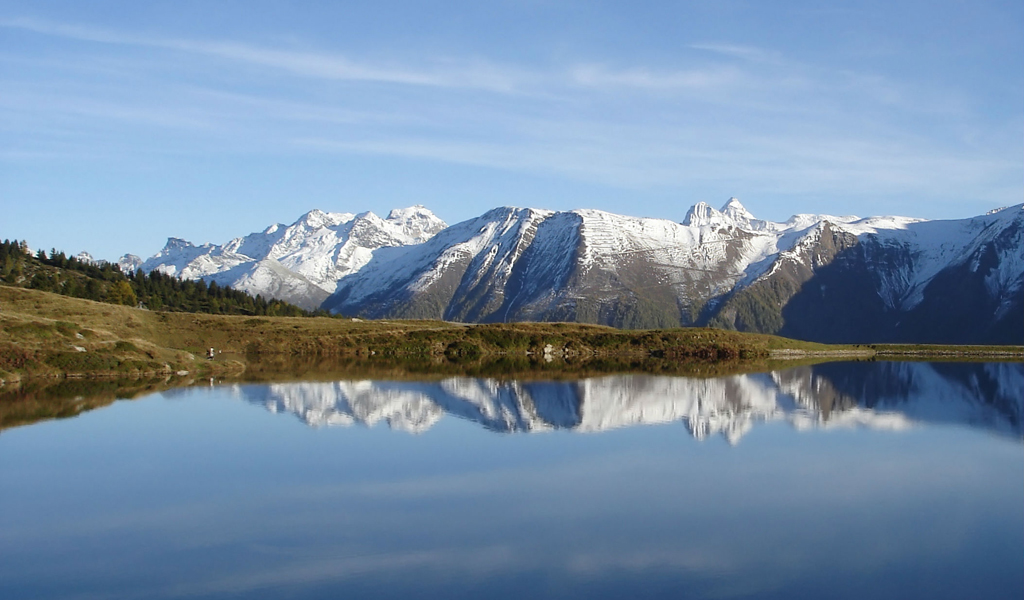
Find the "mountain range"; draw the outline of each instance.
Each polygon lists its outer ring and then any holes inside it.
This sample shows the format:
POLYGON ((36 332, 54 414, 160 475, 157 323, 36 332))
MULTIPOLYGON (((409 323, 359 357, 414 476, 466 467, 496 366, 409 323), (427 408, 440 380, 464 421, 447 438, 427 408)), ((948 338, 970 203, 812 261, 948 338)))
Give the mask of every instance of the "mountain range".
POLYGON ((238 289, 352 317, 375 318, 425 318, 464 322, 561 321, 596 323, 628 328, 711 326, 834 343, 905 342, 909 343, 1024 344, 1024 204, 965 219, 951 220, 799 214, 782 223, 757 219, 734 197, 718 211, 704 202, 691 207, 682 223, 584 209, 564 212, 503 206, 450 227, 423 206, 395 210, 383 219, 369 212, 358 214, 311 211, 289 226, 279 224, 221 245, 196 245, 174 237, 148 261, 127 255, 119 261, 123 269, 157 270, 183 278, 201 278, 238 289))

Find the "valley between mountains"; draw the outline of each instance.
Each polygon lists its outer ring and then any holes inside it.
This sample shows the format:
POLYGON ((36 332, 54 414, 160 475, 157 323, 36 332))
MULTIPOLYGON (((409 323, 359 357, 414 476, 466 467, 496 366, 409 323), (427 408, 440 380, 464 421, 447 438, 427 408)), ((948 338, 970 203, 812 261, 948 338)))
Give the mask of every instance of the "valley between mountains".
POLYGON ((554 211, 503 206, 451 227, 421 205, 392 211, 388 216, 310 211, 289 226, 279 224, 220 245, 197 245, 173 237, 161 251, 146 261, 128 254, 119 261, 122 269, 158 270, 177 277, 208 280, 256 294, 356 318, 431 319, 470 323, 545 321, 589 323, 632 329, 707 326, 831 343, 1024 344, 1024 204, 966 219, 937 221, 903 217, 869 217, 799 214, 782 223, 757 219, 734 197, 718 210, 702 202, 692 207, 683 222, 625 216, 594 210, 554 211))

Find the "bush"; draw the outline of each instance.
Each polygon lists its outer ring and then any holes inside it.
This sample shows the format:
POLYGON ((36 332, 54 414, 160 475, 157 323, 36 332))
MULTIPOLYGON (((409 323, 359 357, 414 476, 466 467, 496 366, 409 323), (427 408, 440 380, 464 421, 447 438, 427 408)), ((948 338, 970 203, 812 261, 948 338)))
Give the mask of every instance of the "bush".
POLYGON ((114 350, 118 351, 131 352, 141 352, 133 343, 125 341, 118 341, 114 346, 114 350))
POLYGON ((79 326, 74 323, 63 321, 58 321, 55 325, 56 330, 63 335, 70 337, 79 332, 79 326))
POLYGON ((34 363, 34 356, 32 352, 16 344, 2 343, 0 346, 0 369, 11 371, 23 369, 28 364, 34 363))
POLYGON ((44 339, 52 337, 56 330, 55 326, 45 323, 35 322, 17 324, 5 326, 5 331, 14 336, 34 337, 44 339))
POLYGON ((445 356, 454 360, 468 360, 477 359, 482 356, 482 351, 478 345, 464 341, 456 341, 449 344, 445 350, 445 356))
POLYGON ((46 357, 45 362, 51 366, 69 373, 76 373, 94 371, 106 371, 114 369, 119 365, 120 361, 116 358, 107 354, 72 352, 59 352, 46 357))

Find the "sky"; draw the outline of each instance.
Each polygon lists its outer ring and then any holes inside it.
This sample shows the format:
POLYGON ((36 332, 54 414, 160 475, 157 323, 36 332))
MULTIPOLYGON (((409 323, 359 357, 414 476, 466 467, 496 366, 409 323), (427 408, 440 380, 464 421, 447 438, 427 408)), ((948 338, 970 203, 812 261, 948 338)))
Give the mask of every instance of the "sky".
POLYGON ((27 239, 31 247, 89 253, 112 261, 126 252, 151 257, 170 236, 214 244, 295 219, 311 209, 385 215, 393 208, 422 204, 452 224, 504 205, 566 210, 585 208, 680 221, 696 201, 719 206, 735 195, 756 217, 782 221, 795 213, 894 214, 936 219, 968 217, 1024 201, 1024 2, 1012 1, 699 1, 632 2, 513 0, 452 2, 116 1, 0 0, 0 238, 27 239))

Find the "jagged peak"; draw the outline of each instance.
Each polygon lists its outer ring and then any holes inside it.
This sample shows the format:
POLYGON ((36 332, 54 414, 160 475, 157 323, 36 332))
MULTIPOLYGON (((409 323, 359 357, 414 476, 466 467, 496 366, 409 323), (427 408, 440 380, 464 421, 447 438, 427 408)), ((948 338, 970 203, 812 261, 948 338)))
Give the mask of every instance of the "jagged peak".
POLYGON ((725 212, 731 209, 736 209, 745 210, 745 208, 737 197, 730 197, 728 201, 724 204, 720 210, 720 212, 725 212))
POLYGON ((502 206, 491 209, 475 218, 471 218, 465 222, 469 223, 490 222, 509 220, 511 218, 517 219, 529 214, 535 209, 512 206, 502 206))
POLYGON ((175 237, 168 237, 163 251, 176 250, 195 247, 194 244, 184 239, 175 237))
POLYGON ((391 210, 388 215, 387 220, 401 221, 408 220, 412 218, 432 218, 437 219, 436 215, 422 204, 417 204, 412 206, 403 208, 396 208, 391 210))
POLYGON ((364 212, 357 214, 354 219, 357 221, 367 221, 376 224, 380 223, 383 224, 384 220, 377 215, 371 211, 364 211, 364 212))
POLYGON ((133 271, 139 268, 144 262, 142 258, 134 254, 126 253, 119 258, 116 262, 122 269, 126 271, 130 270, 133 271))
POLYGON ((504 206, 496 207, 486 212, 481 216, 485 217, 498 216, 505 216, 515 214, 524 210, 529 210, 516 206, 506 205, 504 206))
POLYGON ((999 214, 1005 215, 1010 218, 1017 218, 1024 214, 1024 204, 1019 204, 1015 205, 1002 207, 991 210, 985 213, 988 216, 999 214))
POLYGON ((705 202, 701 201, 692 206, 688 211, 682 223, 688 226, 701 226, 710 224, 716 216, 720 216, 722 214, 705 202))
POLYGON ((755 218, 736 197, 731 197, 725 204, 720 211, 723 214, 737 221, 746 221, 755 220, 755 218))
POLYGON ((447 228, 448 224, 423 205, 415 205, 407 208, 392 210, 389 214, 387 222, 396 224, 402 228, 406 234, 411 236, 413 242, 420 243, 425 241, 447 228))
POLYGON ((326 217, 326 213, 320 209, 314 208, 300 216, 299 221, 308 223, 317 221, 321 220, 326 217))
POLYGON ((707 203, 702 201, 692 206, 688 211, 683 221, 683 225, 696 227, 709 226, 741 227, 750 230, 759 231, 773 228, 773 224, 759 219, 749 212, 737 198, 732 197, 722 206, 721 210, 716 210, 707 203))
POLYGON ((325 212, 319 209, 314 208, 303 215, 295 222, 295 225, 304 225, 311 229, 318 229, 326 227, 334 227, 342 223, 347 222, 355 217, 350 213, 335 213, 325 212))

